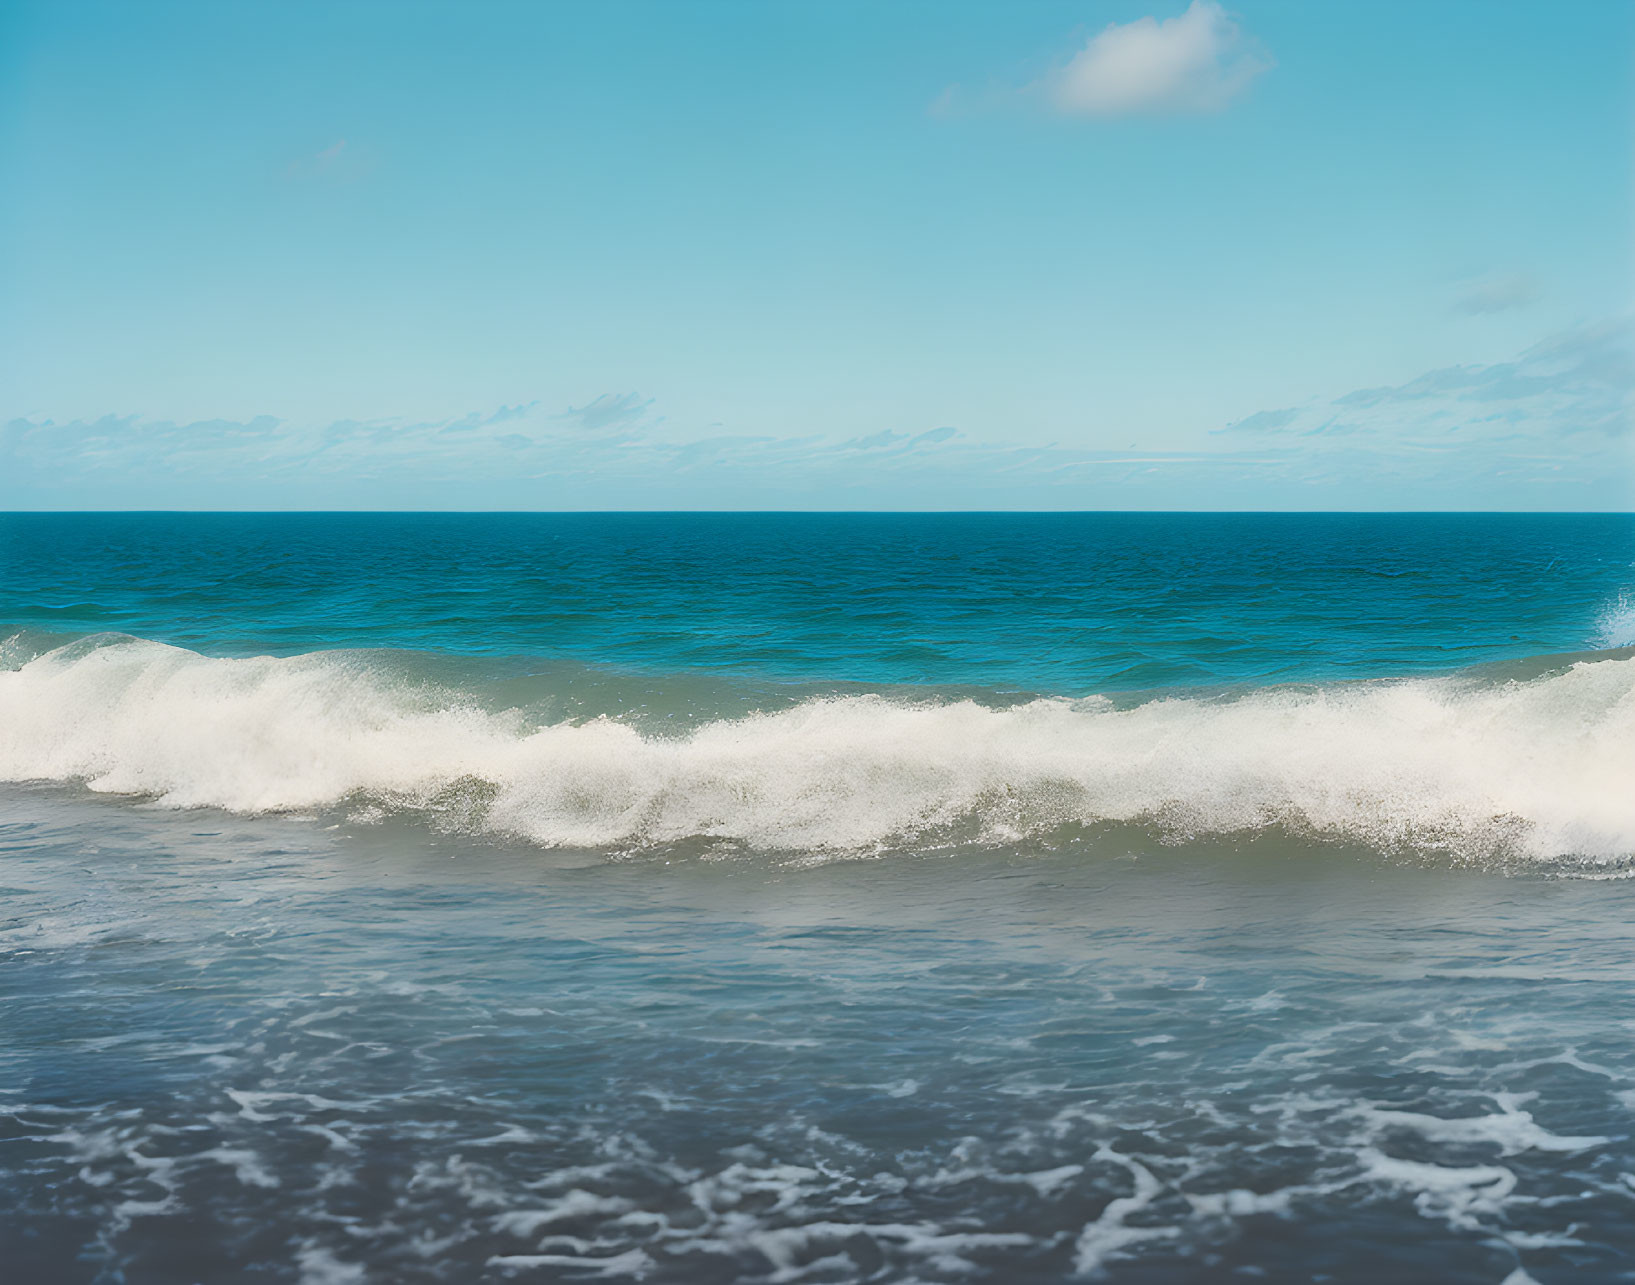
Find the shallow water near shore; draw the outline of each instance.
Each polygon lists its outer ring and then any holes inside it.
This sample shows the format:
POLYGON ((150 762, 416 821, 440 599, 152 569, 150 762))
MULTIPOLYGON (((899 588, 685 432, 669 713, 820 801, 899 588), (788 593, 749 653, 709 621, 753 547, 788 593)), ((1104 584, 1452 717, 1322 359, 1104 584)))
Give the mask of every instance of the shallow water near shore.
POLYGON ((910 1281, 1616 1281, 1635 1259, 1635 905, 1635 521, 1626 517, 1067 515, 876 517, 10 515, 0 521, 0 1262, 21 1282, 910 1281))
POLYGON ((605 859, 283 819, 200 818, 15 788, 4 797, 6 858, 3 1241, 0 1255, 28 1280, 427 1280, 636 1276, 652 1280, 1056 1279, 1105 1272, 1119 1279, 1377 1280, 1384 1273, 1469 1281, 1614 1279, 1635 1252, 1634 883, 1518 877, 1259 844, 998 850, 805 866, 680 855, 605 859))

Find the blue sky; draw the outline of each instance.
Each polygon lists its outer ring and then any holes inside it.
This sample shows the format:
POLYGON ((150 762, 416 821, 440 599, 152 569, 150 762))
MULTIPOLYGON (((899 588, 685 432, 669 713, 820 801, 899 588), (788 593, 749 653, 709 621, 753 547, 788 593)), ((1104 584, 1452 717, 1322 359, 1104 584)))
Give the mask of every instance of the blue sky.
POLYGON ((0 4, 0 504, 9 507, 925 508, 1628 508, 1635 493, 1630 310, 1635 6, 1578 4, 1038 3, 91 4, 0 4))

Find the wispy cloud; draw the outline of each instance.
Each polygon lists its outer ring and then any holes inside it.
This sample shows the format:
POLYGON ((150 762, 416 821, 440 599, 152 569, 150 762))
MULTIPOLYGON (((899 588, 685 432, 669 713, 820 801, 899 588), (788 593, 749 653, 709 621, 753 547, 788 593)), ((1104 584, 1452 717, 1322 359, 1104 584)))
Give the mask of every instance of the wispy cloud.
POLYGON ((1242 432, 1264 432, 1281 430, 1297 420, 1301 412, 1299 408, 1284 408, 1273 410, 1263 410, 1256 412, 1229 426, 1230 430, 1242 432))
POLYGON ((887 448, 907 440, 908 434, 889 429, 851 439, 843 444, 843 449, 874 450, 887 448))
POLYGON ((1163 20, 1148 16, 1126 24, 1111 24, 1094 36, 1068 62, 1033 86, 1057 112, 1068 115, 1102 117, 1148 114, 1210 113, 1221 110, 1274 64, 1270 55, 1214 0, 1195 0, 1182 15, 1163 20))
POLYGON ((644 418, 653 402, 651 398, 645 400, 635 393, 602 394, 580 408, 571 406, 556 417, 591 432, 632 426, 644 418))
POLYGON ((439 431, 446 434, 473 432, 501 423, 526 417, 537 407, 538 401, 515 405, 503 405, 491 412, 474 412, 444 425, 439 431))
MULTIPOLYGON (((780 508, 821 507, 1262 507, 1623 507, 1635 483, 1635 326, 1617 319, 1556 334, 1502 363, 1439 367, 1406 382, 1255 412, 1212 434, 1203 430, 1165 449, 1144 445, 1115 450, 1029 440, 1021 429, 984 437, 945 424, 785 436, 753 425, 700 424, 690 431, 654 413, 654 402, 631 393, 609 393, 554 414, 533 403, 431 421, 381 420, 299 424, 266 417, 175 422, 124 415, 66 422, 21 417, 0 428, 0 507, 780 508)), ((1142 437, 1132 424, 1118 440, 1142 437)))
POLYGON ((1301 407, 1257 412, 1219 431, 1238 436, 1259 436, 1267 439, 1355 437, 1437 449, 1451 446, 1527 442, 1559 453, 1570 439, 1580 454, 1594 437, 1622 439, 1635 435, 1635 326, 1627 318, 1576 327, 1547 338, 1505 362, 1436 368, 1400 385, 1365 388, 1301 407))
POLYGON ((298 157, 286 166, 285 172, 287 179, 314 182, 322 180, 342 182, 360 177, 370 168, 366 149, 361 149, 339 136, 320 149, 298 157))
POLYGON ((1469 315, 1493 314, 1524 307, 1539 300, 1543 293, 1540 283, 1530 274, 1522 272, 1494 273, 1468 280, 1460 284, 1453 306, 1455 311, 1469 315))
POLYGON ((19 508, 71 501, 71 507, 269 507, 322 505, 396 507, 800 507, 821 496, 820 507, 850 502, 873 507, 1079 505, 1129 484, 1148 491, 1162 480, 1263 470, 1280 452, 1114 452, 970 440, 949 424, 916 432, 887 429, 860 437, 729 432, 687 435, 652 419, 652 432, 629 417, 639 404, 610 394, 575 410, 622 405, 626 416, 600 420, 603 430, 588 432, 581 418, 508 407, 444 422, 344 421, 302 426, 265 416, 246 421, 207 420, 184 423, 127 416, 64 423, 19 418, 0 428, 0 501, 19 508))

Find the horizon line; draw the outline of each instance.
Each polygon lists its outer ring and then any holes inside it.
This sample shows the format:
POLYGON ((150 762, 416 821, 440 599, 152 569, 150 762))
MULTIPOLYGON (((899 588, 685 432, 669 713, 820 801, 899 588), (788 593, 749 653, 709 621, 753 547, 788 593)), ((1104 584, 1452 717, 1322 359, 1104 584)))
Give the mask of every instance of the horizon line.
POLYGON ((1635 516, 1635 509, 1496 509, 1462 508, 1204 509, 1200 508, 1060 509, 995 508, 903 509, 868 508, 846 509, 729 509, 540 509, 282 508, 278 509, 130 508, 41 508, 37 509, 0 509, 0 517, 55 516, 440 516, 902 516, 1183 516, 1604 516, 1635 516))

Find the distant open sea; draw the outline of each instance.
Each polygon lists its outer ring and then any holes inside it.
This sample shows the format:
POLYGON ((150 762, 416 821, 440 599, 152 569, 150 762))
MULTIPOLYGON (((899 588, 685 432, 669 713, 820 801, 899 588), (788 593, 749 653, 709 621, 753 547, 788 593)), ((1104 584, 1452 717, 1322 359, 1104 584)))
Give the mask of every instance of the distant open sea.
POLYGON ((1635 1280, 1635 515, 442 515, 0 514, 0 1279, 9 1285, 640 1280, 650 1282, 1590 1282, 1635 1280))

